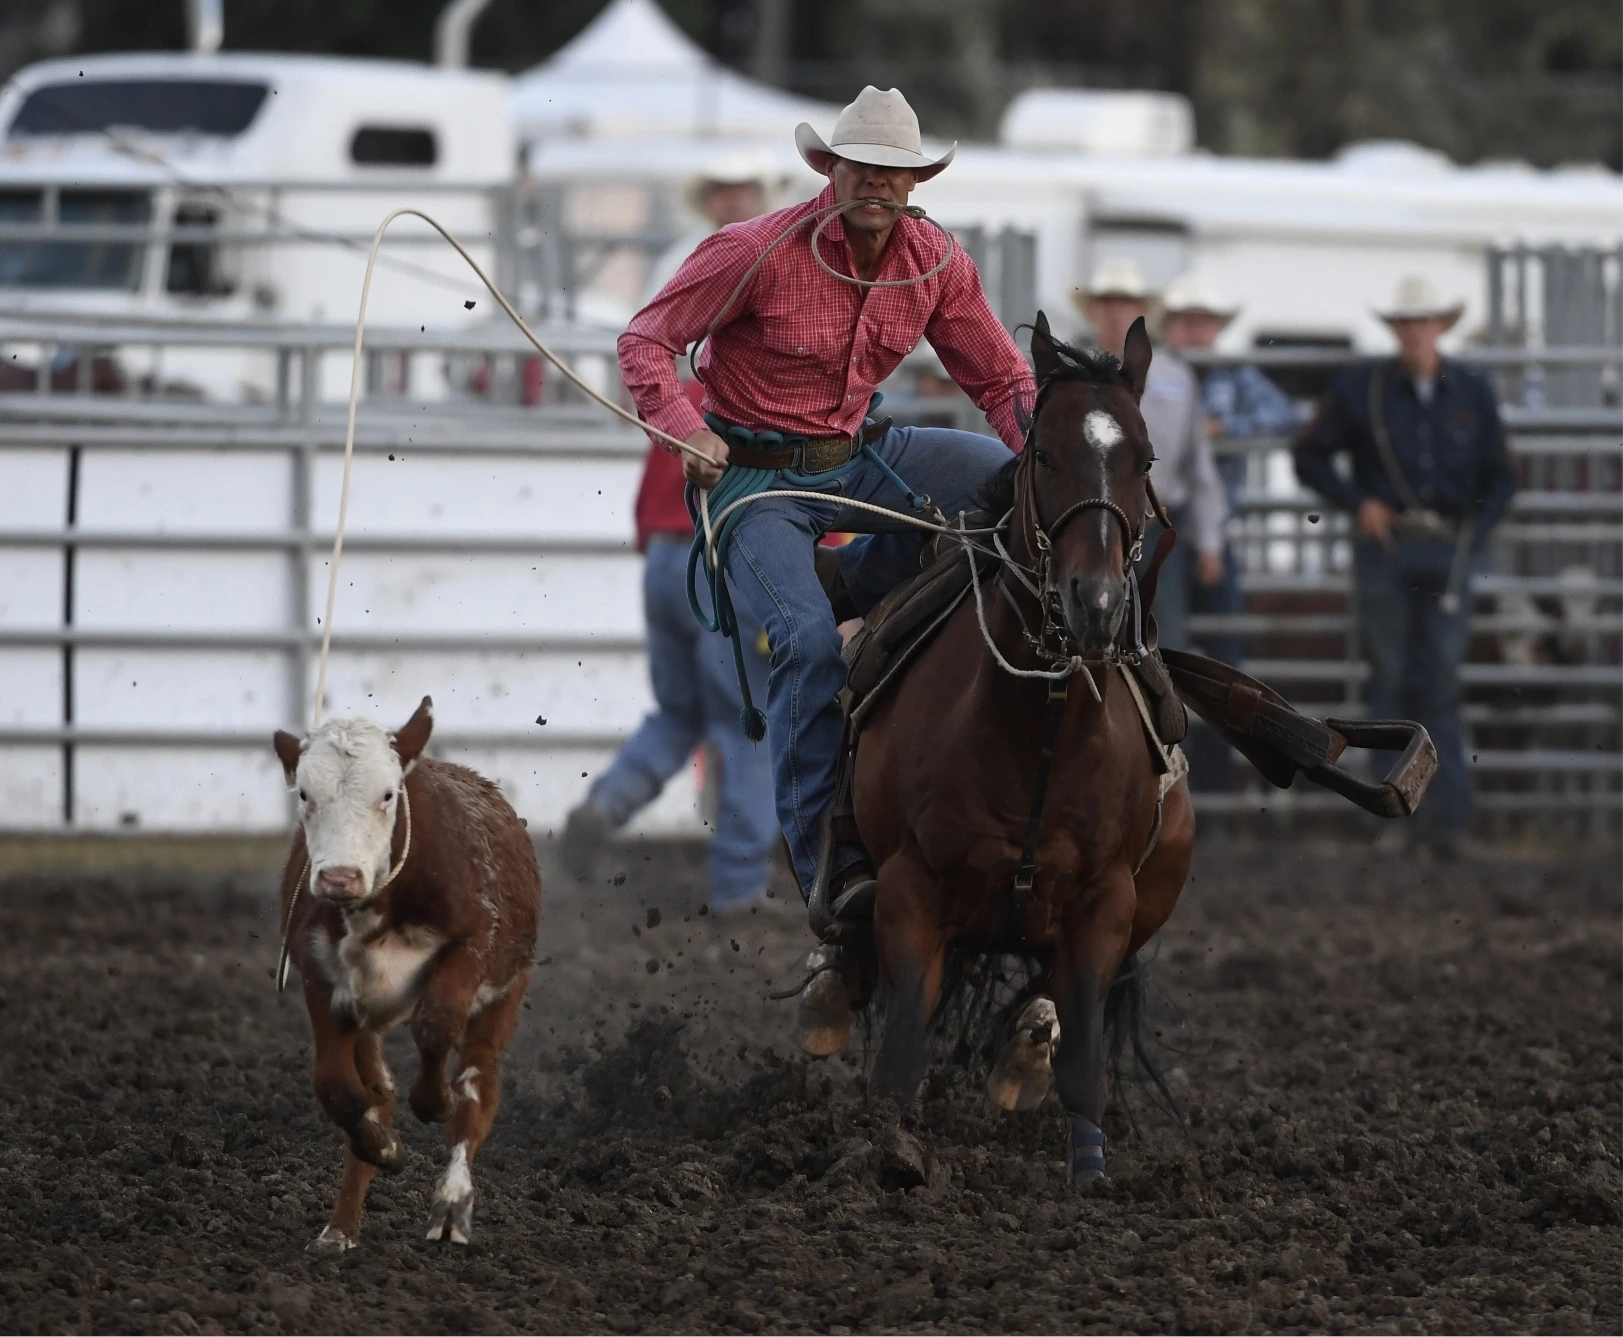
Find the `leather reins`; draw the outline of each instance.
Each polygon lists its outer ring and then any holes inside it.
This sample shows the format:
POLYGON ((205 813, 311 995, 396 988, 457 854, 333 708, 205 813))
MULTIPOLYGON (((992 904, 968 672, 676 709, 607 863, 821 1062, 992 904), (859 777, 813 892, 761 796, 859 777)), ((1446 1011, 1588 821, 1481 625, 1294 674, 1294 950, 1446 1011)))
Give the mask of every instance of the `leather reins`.
MULTIPOLYGON (((1136 527, 1122 507, 1107 496, 1086 498, 1066 508, 1051 524, 1043 525, 1030 466, 1021 470, 1020 494, 1038 556, 1035 588, 1016 570, 1017 578, 1039 599, 1044 625, 1035 637, 1022 623, 1026 638, 1039 655, 1053 659, 1070 659, 1087 677, 1095 699, 1103 702, 1090 670, 1076 651, 1058 605, 1058 590, 1053 577, 1052 544, 1062 528, 1078 515, 1091 510, 1103 510, 1115 517, 1121 528, 1133 623, 1131 647, 1124 656, 1112 646, 1104 661, 1137 663, 1148 652, 1144 645, 1144 610, 1148 603, 1136 573, 1148 519, 1153 515, 1165 527, 1145 579, 1151 599, 1161 565, 1175 541, 1175 531, 1147 476, 1145 483, 1151 509, 1136 527), (1045 643, 1052 634, 1058 636, 1061 652, 1050 650, 1045 643)), ((1069 676, 1049 679, 1032 799, 1022 850, 1012 887, 1005 932, 1014 943, 1022 942, 1028 901, 1035 885, 1039 837, 1059 734, 1068 698, 1069 676)), ((1040 387, 1025 441, 1025 454, 1034 454, 1032 441, 1046 384, 1040 387)), ((1159 831, 1160 811, 1158 804, 1155 829, 1159 831)))

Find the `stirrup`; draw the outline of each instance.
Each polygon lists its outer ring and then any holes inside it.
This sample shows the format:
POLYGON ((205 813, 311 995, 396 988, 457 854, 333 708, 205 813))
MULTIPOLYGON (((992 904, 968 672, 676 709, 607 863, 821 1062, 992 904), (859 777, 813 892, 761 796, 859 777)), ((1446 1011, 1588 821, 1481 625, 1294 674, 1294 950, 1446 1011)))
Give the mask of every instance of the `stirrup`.
POLYGON ((808 923, 813 933, 823 942, 832 944, 844 942, 867 934, 871 923, 877 887, 877 880, 871 875, 835 890, 832 866, 835 843, 832 832, 833 816, 826 816, 822 824, 820 853, 812 887, 807 899, 808 923))
POLYGON ((860 863, 848 866, 847 873, 861 869, 864 875, 852 878, 848 883, 833 899, 832 910, 835 919, 843 923, 868 922, 872 920, 877 891, 877 879, 869 864, 860 863))
POLYGON ((870 876, 834 891, 835 874, 833 867, 837 824, 847 843, 858 843, 852 801, 855 751, 851 721, 847 713, 843 723, 841 746, 837 755, 834 799, 819 828, 819 855, 812 886, 807 896, 808 922, 813 933, 825 943, 837 943, 866 935, 870 929, 877 884, 870 876))

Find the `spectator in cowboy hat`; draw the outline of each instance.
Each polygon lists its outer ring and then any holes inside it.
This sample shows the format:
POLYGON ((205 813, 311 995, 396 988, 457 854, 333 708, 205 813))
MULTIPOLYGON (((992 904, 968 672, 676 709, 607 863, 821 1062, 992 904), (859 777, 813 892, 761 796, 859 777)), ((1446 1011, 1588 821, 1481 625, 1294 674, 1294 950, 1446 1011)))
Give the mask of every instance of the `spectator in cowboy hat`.
MULTIPOLYGON (((1189 647, 1189 591, 1193 583, 1209 588, 1222 581, 1224 570, 1223 526, 1228 512, 1221 480, 1215 468, 1199 386, 1192 370, 1183 360, 1163 349, 1153 359, 1140 408, 1156 458, 1151 477, 1181 539, 1162 569, 1154 611, 1162 645, 1179 649, 1189 647)), ((1148 313, 1153 298, 1136 263, 1127 257, 1104 258, 1087 283, 1072 294, 1100 346, 1120 357, 1132 321, 1148 313)), ((1144 538, 1144 562, 1149 562, 1160 528, 1152 521, 1144 538)))
MULTIPOLYGON (((1253 437, 1285 435, 1297 427, 1300 418, 1292 401, 1256 367, 1245 365, 1209 367, 1198 372, 1208 431, 1212 437, 1253 437)), ((1219 293, 1206 274, 1190 270, 1176 279, 1162 294, 1163 333, 1167 346, 1175 351, 1211 349, 1240 306, 1219 293)), ((1192 788, 1224 791, 1233 785, 1233 753, 1214 733, 1196 729, 1186 742, 1192 788)), ((1236 616, 1246 611, 1234 550, 1225 546, 1222 579, 1207 587, 1195 581, 1188 590, 1192 615, 1236 616)), ((1243 509, 1247 461, 1243 455, 1217 455, 1216 463, 1231 516, 1243 509)), ((1195 636, 1202 652, 1237 666, 1242 662, 1244 646, 1238 633, 1216 631, 1195 636)))
POLYGON ((649 301, 665 286, 699 243, 723 226, 752 219, 766 211, 769 197, 777 189, 782 177, 769 153, 759 150, 738 150, 719 154, 709 160, 684 191, 685 204, 701 220, 654 260, 644 285, 643 302, 649 301))
MULTIPOLYGON (((1249 365, 1212 366, 1198 373, 1209 435, 1248 438, 1286 435, 1296 430, 1301 417, 1291 399, 1257 368, 1249 365)), ((1174 281, 1162 294, 1163 332, 1167 346, 1175 351, 1210 349, 1239 310, 1239 304, 1226 299, 1203 273, 1190 270, 1174 281)), ((1226 548, 1223 578, 1211 587, 1196 584, 1191 591, 1191 607, 1195 614, 1227 614, 1244 612, 1234 554, 1226 548)), ((1240 513, 1243 506, 1247 459, 1235 454, 1216 459, 1231 516, 1240 513)), ((1239 637, 1224 633, 1200 638, 1204 650, 1215 657, 1238 665, 1242 654, 1239 637)))
POLYGON ((1373 718, 1413 718, 1426 725, 1439 753, 1439 771, 1419 815, 1419 829, 1439 854, 1454 858, 1469 847, 1471 792, 1460 713, 1460 669, 1470 638, 1470 584, 1492 527, 1502 518, 1515 488, 1493 391, 1485 378, 1439 353, 1439 338, 1461 318, 1463 303, 1442 298, 1426 277, 1402 278, 1391 303, 1377 312, 1397 338, 1398 355, 1341 373, 1294 447, 1299 480, 1355 517, 1354 570, 1359 633, 1370 668, 1367 709, 1373 718), (1350 476, 1334 467, 1338 455, 1350 456, 1350 476))

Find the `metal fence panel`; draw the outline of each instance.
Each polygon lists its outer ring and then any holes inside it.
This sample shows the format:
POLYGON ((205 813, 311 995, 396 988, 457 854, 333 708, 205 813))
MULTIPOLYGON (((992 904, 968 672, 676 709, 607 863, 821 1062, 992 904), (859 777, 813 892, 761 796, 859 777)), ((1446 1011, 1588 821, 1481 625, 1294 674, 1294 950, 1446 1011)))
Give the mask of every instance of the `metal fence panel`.
MULTIPOLYGON (((0 395, 0 744, 7 752, 0 825, 105 830, 276 829, 288 818, 268 730, 300 723, 309 712, 340 470, 342 406, 323 402, 298 367, 348 358, 345 331, 130 322, 102 338, 253 351, 293 368, 285 398, 247 405, 65 393, 0 395)), ((475 395, 426 406, 390 392, 386 378, 371 385, 363 412, 329 683, 331 709, 402 720, 425 691, 437 698, 437 748, 493 774, 540 829, 554 824, 650 704, 641 647, 640 560, 630 546, 630 504, 646 442, 551 388, 538 410, 475 395)), ((1496 541, 1495 567, 1476 592, 1476 651, 1465 675, 1481 806, 1491 822, 1578 820, 1613 831, 1618 803, 1623 483, 1616 411, 1603 405, 1532 408, 1506 408, 1524 488, 1496 541)), ((1349 601, 1347 523, 1296 487, 1282 439, 1218 443, 1247 461, 1247 506, 1229 527, 1249 598, 1240 618, 1196 618, 1197 631, 1239 633, 1249 668, 1316 713, 1357 713, 1365 676, 1349 601)), ((524 349, 506 329, 433 335, 417 329, 374 331, 375 348, 518 363, 524 349)), ((1199 797, 1202 809, 1290 822, 1334 810, 1316 795, 1257 788, 1199 797)), ((1485 360, 1517 376, 1540 360, 1606 371, 1614 352, 1570 346, 1562 351, 1495 349, 1485 360)), ((985 430, 965 400, 888 398, 887 413, 985 430)), ((645 819, 653 829, 698 831, 694 776, 684 776, 645 819)), ((579 332, 562 339, 567 355, 611 366, 612 340, 579 332)), ((47 333, 38 317, 0 315, 0 342, 47 333)), ((1333 367, 1322 353, 1296 360, 1333 367)))

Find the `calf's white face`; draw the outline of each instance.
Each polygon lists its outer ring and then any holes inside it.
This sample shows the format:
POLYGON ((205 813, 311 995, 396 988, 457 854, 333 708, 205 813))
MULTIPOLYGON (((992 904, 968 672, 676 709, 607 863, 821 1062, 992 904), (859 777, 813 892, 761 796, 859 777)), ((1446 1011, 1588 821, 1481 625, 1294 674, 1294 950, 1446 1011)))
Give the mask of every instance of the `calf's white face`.
POLYGON ((296 788, 300 818, 310 862, 310 886, 315 895, 346 905, 360 904, 373 895, 387 876, 393 858, 392 841, 405 780, 427 740, 432 721, 432 704, 427 697, 400 733, 391 734, 369 719, 357 717, 332 720, 301 741, 282 731, 274 740, 290 784, 296 788))

